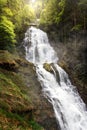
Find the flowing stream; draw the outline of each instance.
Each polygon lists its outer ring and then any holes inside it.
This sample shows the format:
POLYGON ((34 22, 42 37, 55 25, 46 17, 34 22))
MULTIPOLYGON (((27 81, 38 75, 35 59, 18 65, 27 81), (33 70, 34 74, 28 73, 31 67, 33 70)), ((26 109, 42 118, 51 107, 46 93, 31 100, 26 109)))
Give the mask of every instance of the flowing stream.
POLYGON ((34 27, 30 27, 25 34, 24 45, 26 52, 26 59, 30 62, 34 63, 34 64, 36 67, 36 72, 38 76, 38 79, 41 84, 43 93, 48 100, 53 106, 54 111, 56 119, 59 125, 61 130, 87 130, 87 112, 86 107, 76 90, 75 86, 72 85, 70 81, 67 73, 57 64, 58 60, 58 58, 55 51, 54 50, 51 46, 48 39, 47 34, 41 30, 34 27), (44 63, 48 63, 46 64, 50 67, 51 71, 52 72, 47 71, 44 67, 44 63), (48 65, 49 63, 50 65, 48 65))

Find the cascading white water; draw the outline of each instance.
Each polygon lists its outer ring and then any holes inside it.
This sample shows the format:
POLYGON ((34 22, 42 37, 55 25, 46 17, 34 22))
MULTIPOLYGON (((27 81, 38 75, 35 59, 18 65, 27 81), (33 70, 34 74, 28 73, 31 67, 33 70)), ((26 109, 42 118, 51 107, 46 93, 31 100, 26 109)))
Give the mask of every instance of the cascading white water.
POLYGON ((87 130, 87 112, 86 107, 75 88, 71 83, 66 72, 57 64, 58 58, 54 50, 51 46, 48 40, 47 34, 39 29, 34 28, 36 27, 32 27, 28 29, 25 35, 24 44, 24 45, 26 52, 26 59, 30 62, 34 63, 34 64, 36 67, 36 71, 38 76, 38 80, 40 81, 44 95, 53 106, 53 107, 58 124, 59 122, 60 128, 62 130, 87 130), (43 64, 46 63, 52 63, 52 66, 50 65, 54 72, 54 73, 51 73, 44 69, 43 64), (59 77, 57 77, 58 75, 56 73, 60 74, 59 75, 59 77), (58 78, 59 80, 56 79, 58 78))

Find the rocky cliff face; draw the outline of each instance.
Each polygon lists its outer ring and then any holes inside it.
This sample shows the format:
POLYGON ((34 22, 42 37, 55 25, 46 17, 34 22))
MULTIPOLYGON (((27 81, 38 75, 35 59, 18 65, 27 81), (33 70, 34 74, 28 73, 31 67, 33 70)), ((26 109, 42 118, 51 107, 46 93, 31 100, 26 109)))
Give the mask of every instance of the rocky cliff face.
POLYGON ((31 63, 27 62, 24 58, 20 58, 17 54, 10 54, 9 52, 5 51, 0 51, 0 94, 0 108, 1 106, 0 114, 0 118, 2 119, 0 122, 0 128, 4 129, 5 130, 12 128, 16 130, 16 129, 21 130, 21 129, 32 130, 58 130, 58 129, 52 106, 51 105, 45 98, 42 91, 40 83, 38 81, 34 65, 31 63))

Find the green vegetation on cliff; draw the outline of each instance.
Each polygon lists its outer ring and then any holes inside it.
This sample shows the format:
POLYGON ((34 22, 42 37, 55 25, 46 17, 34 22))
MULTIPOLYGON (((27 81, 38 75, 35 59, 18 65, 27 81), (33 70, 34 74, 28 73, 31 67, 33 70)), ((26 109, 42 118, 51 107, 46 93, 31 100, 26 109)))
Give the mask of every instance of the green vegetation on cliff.
POLYGON ((21 67, 19 63, 19 60, 21 64, 25 64, 25 62, 20 59, 19 56, 15 55, 15 56, 11 54, 7 51, 0 51, 0 130, 43 130, 43 128, 34 121, 33 112, 34 109, 33 104, 31 98, 28 93, 29 90, 28 89, 23 81, 21 76, 18 72, 18 67, 21 67))

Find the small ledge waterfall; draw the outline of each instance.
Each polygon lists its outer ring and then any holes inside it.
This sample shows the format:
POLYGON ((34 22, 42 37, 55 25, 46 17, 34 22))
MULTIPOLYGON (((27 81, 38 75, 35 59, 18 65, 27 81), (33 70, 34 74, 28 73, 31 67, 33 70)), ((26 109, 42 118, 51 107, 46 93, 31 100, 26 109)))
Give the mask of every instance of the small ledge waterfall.
POLYGON ((34 63, 34 64, 36 67, 36 72, 38 76, 38 79, 41 84, 43 93, 44 95, 53 106, 54 111, 56 119, 59 125, 61 130, 87 130, 87 112, 86 107, 76 90, 75 86, 72 85, 68 77, 68 74, 57 64, 58 60, 58 58, 55 51, 54 50, 51 46, 48 40, 47 34, 41 30, 34 27, 30 27, 25 34, 24 45, 26 52, 26 59, 30 62, 34 63), (53 73, 51 73, 44 69, 43 65, 45 64, 43 63, 48 63, 48 64, 52 63, 52 66, 50 65, 53 71, 53 73), (57 80, 58 79, 60 80, 57 80))

